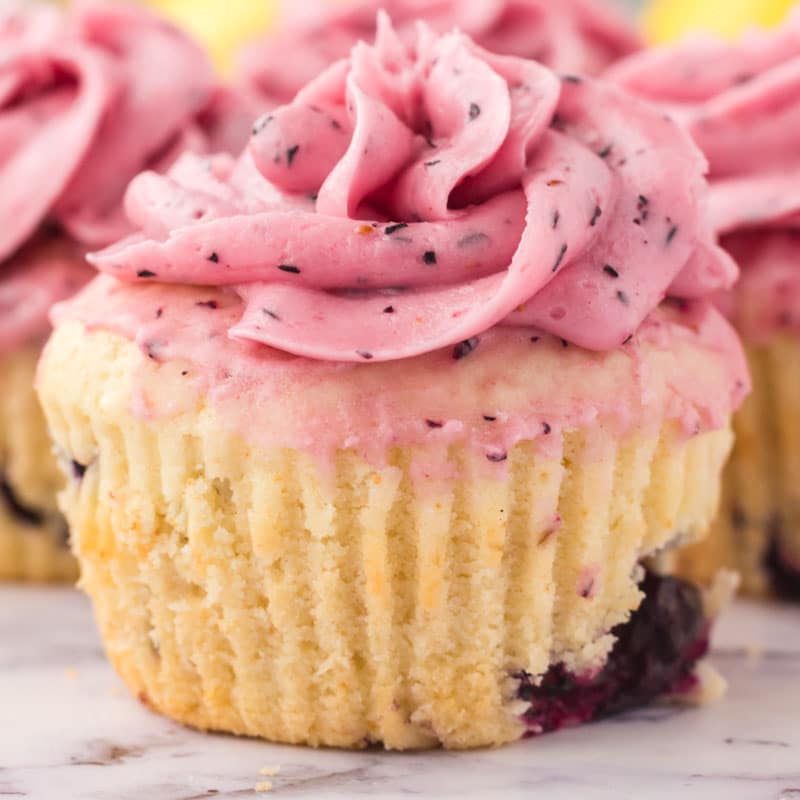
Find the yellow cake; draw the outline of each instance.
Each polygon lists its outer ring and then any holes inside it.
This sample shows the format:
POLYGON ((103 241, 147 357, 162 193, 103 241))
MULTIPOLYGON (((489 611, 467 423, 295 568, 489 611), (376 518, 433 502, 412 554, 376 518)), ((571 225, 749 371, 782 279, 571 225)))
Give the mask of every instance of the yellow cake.
MULTIPOLYGON (((708 387, 730 382, 718 354, 681 328, 668 352, 653 343, 603 356, 515 332, 488 337, 462 368, 456 395, 469 399, 453 408, 449 355, 437 353, 408 362, 360 366, 344 373, 321 364, 301 381, 281 358, 267 358, 244 398, 224 398, 224 386, 201 390, 200 365, 178 358, 158 363, 126 336, 97 328, 94 319, 60 325, 46 351, 38 384, 52 433, 67 462, 78 463, 62 499, 82 567, 81 584, 92 598, 109 657, 134 694, 153 708, 194 726, 289 742, 351 747, 379 741, 389 748, 498 745, 537 728, 524 719, 532 704, 519 689, 522 676, 552 674, 559 669, 586 676, 602 669, 616 638, 611 633, 640 603, 643 559, 702 536, 716 511, 721 470, 733 438, 726 426, 688 437, 677 421, 661 415, 677 401, 671 386, 683 369, 705 376, 708 387), (581 389, 576 404, 596 404, 601 417, 519 441, 501 462, 488 460, 485 445, 452 443, 446 429, 471 412, 483 434, 523 409, 539 418, 562 382, 581 389), (398 432, 417 419, 419 441, 373 456, 369 433, 323 458, 307 439, 304 448, 297 417, 323 420, 374 419, 376 429, 398 403, 409 414, 392 422, 398 432), (611 386, 617 397, 640 398, 624 427, 599 400, 611 386), (233 411, 241 403, 260 421, 253 429, 232 427, 233 411), (643 363, 654 373, 645 387, 639 383, 643 363), (443 408, 450 408, 450 422, 437 426, 443 408)), ((84 297, 87 306, 113 312, 117 306, 180 308, 189 328, 205 338, 207 319, 191 312, 213 298, 220 311, 237 311, 230 296, 206 290, 127 288, 96 284, 84 297)), ((234 365, 240 356, 231 342, 226 361, 234 365)))
MULTIPOLYGON (((753 392, 734 419, 736 441, 731 460, 725 471, 721 511, 706 540, 683 551, 676 567, 691 580, 707 583, 723 567, 735 570, 741 575, 743 591, 760 596, 778 594, 784 597, 797 597, 800 592, 800 342, 794 332, 777 332, 766 341, 755 341, 745 348, 754 380, 753 392)), ((758 296, 748 298, 760 312, 764 309, 758 296)), ((751 283, 749 275, 743 290, 751 283)))
POLYGON ((41 350, 34 345, 0 357, 0 488, 0 579, 29 579, 45 581, 73 580, 77 575, 77 565, 68 548, 66 522, 56 506, 56 492, 62 484, 61 474, 57 467, 38 400, 33 388, 35 369, 41 350))

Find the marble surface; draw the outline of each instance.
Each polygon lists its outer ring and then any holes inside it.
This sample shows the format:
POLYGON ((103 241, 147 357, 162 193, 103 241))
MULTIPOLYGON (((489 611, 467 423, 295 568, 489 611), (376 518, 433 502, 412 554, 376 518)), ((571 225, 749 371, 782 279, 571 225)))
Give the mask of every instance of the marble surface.
POLYGON ((728 800, 800 800, 800 608, 773 608, 741 603, 724 618, 717 637, 715 663, 730 679, 729 697, 711 709, 691 711, 657 708, 497 750, 468 753, 393 754, 314 751, 195 733, 156 716, 128 697, 103 658, 86 599, 71 589, 0 588, 0 798, 107 800, 193 800, 203 798, 280 797, 305 798, 529 798, 597 800, 684 798, 724 798, 728 800), (271 782, 271 792, 256 793, 257 783, 271 782), (261 769, 280 767, 274 778, 259 773, 261 769))

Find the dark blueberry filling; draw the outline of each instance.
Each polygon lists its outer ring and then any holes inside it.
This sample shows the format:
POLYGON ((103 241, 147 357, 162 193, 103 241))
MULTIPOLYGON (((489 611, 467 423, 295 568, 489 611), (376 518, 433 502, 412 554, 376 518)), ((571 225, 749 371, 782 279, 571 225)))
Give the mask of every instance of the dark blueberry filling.
POLYGON ((770 527, 770 544, 766 554, 764 563, 771 580, 773 590, 780 597, 791 600, 800 600, 800 571, 786 560, 781 552, 780 541, 782 537, 782 526, 780 520, 774 519, 770 527))
POLYGON ((599 673, 586 676, 571 675, 562 663, 551 667, 538 684, 530 674, 524 671, 515 675, 520 681, 517 697, 532 704, 523 717, 531 736, 602 718, 644 705, 662 695, 686 691, 693 686, 693 666, 708 650, 709 624, 705 617, 700 593, 696 587, 677 578, 661 576, 648 572, 641 586, 646 598, 627 622, 613 629, 616 642, 607 662, 599 673))
POLYGON ((10 512, 21 523, 32 526, 40 526, 44 523, 45 515, 42 511, 27 505, 18 497, 6 479, 2 478, 0 481, 0 497, 10 512))

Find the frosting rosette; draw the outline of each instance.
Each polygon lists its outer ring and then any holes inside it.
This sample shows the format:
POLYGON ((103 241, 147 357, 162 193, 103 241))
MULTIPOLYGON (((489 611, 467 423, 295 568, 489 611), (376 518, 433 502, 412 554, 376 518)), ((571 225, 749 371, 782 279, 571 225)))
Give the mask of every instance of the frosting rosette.
POLYGON ((711 212, 714 228, 722 234, 737 230, 768 227, 796 227, 800 221, 800 153, 795 142, 800 125, 800 14, 794 14, 783 27, 774 31, 752 31, 734 43, 707 36, 694 36, 677 45, 656 49, 632 57, 612 68, 608 77, 626 88, 661 105, 685 125, 710 162, 711 212))
POLYGON ((224 143, 217 124, 208 129, 206 119, 215 120, 220 99, 210 64, 202 50, 182 33, 159 18, 124 4, 84 2, 65 14, 36 3, 10 4, 0 11, 0 262, 32 238, 44 221, 55 222, 73 240, 91 246, 105 245, 130 231, 120 206, 130 178, 146 168, 166 169, 184 148, 202 151, 224 143))
POLYGON ((241 56, 239 70, 243 82, 267 109, 291 101, 298 91, 335 61, 348 56, 352 47, 360 40, 373 41, 376 34, 376 14, 383 9, 390 15, 399 35, 408 42, 414 41, 416 21, 421 19, 441 35, 457 27, 480 45, 493 52, 538 60, 557 71, 597 74, 618 59, 638 49, 640 45, 637 35, 621 15, 595 0, 384 0, 356 0, 339 8, 320 2, 312 11, 303 3, 303 19, 291 19, 291 9, 284 9, 289 18, 278 32, 246 49, 241 56))
POLYGON ((732 261, 713 242, 705 216, 705 162, 685 131, 664 115, 612 85, 574 77, 561 78, 537 62, 489 53, 458 32, 440 36, 421 24, 410 47, 382 16, 375 45, 362 44, 301 91, 294 101, 257 121, 249 148, 240 159, 183 157, 166 177, 146 172, 132 182, 125 205, 138 233, 89 258, 97 268, 120 279, 232 287, 244 299, 245 311, 229 335, 311 358, 338 361, 394 360, 452 346, 455 358, 476 347, 482 333, 497 325, 529 326, 589 349, 608 350, 626 343, 665 296, 696 299, 731 284, 737 273, 732 261))

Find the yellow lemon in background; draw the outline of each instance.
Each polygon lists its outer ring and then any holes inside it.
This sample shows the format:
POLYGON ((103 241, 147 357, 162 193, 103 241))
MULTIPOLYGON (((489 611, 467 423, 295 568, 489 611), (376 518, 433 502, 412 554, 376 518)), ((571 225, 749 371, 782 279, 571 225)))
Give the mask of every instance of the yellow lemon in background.
POLYGON ((656 42, 670 41, 692 30, 705 30, 730 38, 753 26, 768 27, 780 24, 797 0, 652 0, 646 7, 644 17, 645 29, 650 40, 656 42))
POLYGON ((229 69, 234 55, 241 45, 258 37, 267 31, 276 18, 279 0, 148 0, 149 4, 179 24, 208 48, 218 67, 223 72, 229 69))

